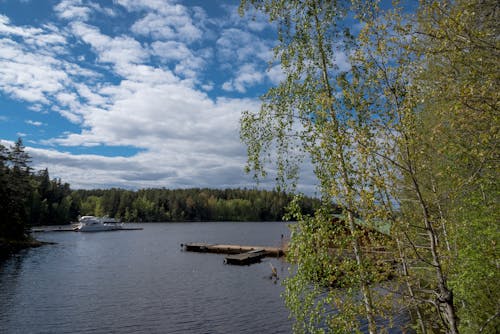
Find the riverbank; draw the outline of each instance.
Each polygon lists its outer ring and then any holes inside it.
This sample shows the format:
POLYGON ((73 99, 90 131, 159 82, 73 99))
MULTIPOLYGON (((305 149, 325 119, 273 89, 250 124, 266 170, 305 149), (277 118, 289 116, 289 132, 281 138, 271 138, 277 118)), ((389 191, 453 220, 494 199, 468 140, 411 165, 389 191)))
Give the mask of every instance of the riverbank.
POLYGON ((40 241, 30 237, 24 240, 11 240, 0 238, 0 259, 5 258, 20 251, 20 250, 28 248, 36 248, 45 245, 51 244, 55 244, 54 242, 50 242, 40 241))

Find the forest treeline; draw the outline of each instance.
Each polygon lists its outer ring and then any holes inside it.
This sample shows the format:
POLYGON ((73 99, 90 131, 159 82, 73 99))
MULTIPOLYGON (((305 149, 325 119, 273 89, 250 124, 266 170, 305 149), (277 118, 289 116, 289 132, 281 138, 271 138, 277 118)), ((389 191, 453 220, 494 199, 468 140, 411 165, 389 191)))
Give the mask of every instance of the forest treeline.
MULTIPOLYGON (((35 171, 30 167, 31 159, 20 138, 13 146, 7 147, 0 144, 0 239, 19 240, 27 237, 27 232, 30 226, 67 224, 78 219, 79 215, 109 216, 129 222, 212 221, 272 221, 281 220, 285 212, 285 208, 291 200, 291 196, 282 192, 261 190, 235 189, 218 190, 214 189, 145 189, 136 191, 120 189, 71 190, 70 185, 58 179, 50 179, 48 170, 35 171)), ((304 198, 301 203, 305 212, 313 212, 319 201, 311 198, 304 198)))
MULTIPOLYGON (((284 193, 275 191, 240 189, 226 189, 222 190, 205 188, 181 189, 144 189, 136 191, 119 189, 77 190, 71 193, 73 202, 78 203, 80 214, 85 215, 94 215, 98 216, 107 215, 129 222, 209 221, 277 221, 281 220, 292 197, 284 193)), ((317 200, 310 198, 304 198, 301 203, 303 210, 312 213, 318 204, 317 200)))

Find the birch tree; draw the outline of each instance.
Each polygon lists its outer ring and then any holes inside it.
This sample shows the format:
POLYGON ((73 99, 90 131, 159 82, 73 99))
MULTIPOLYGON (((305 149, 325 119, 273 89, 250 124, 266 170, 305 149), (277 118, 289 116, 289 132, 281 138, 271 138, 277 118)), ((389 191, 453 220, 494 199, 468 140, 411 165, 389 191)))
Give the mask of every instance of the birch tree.
POLYGON ((278 24, 279 40, 275 53, 287 77, 278 87, 270 89, 258 114, 246 113, 242 120, 241 138, 248 145, 249 168, 261 174, 275 157, 280 183, 296 175, 297 154, 311 158, 325 205, 312 217, 304 216, 292 207, 293 217, 299 221, 292 234, 290 257, 297 265, 297 272, 286 284, 286 302, 296 320, 297 332, 343 332, 365 326, 370 333, 386 330, 399 307, 405 307, 415 320, 419 332, 453 332, 492 329, 498 321, 498 297, 489 303, 484 296, 492 291, 487 282, 482 285, 474 279, 480 276, 462 265, 476 263, 479 254, 485 255, 478 273, 498 278, 497 251, 498 231, 495 227, 498 167, 497 145, 498 141, 498 33, 495 22, 498 18, 498 5, 493 1, 421 1, 418 8, 409 13, 396 6, 382 11, 375 1, 249 1, 278 24), (379 229, 381 221, 392 223, 391 238, 367 237, 358 219, 364 222, 364 228, 379 229), (486 237, 492 245, 477 247, 465 238, 470 231, 486 237), (340 51, 349 56, 350 68, 342 72, 335 63, 340 51), (373 256, 380 247, 394 266, 384 266, 381 255, 373 256), (467 292, 463 282, 475 282, 476 292, 467 292), (348 31, 354 21, 363 28, 359 31, 348 31), (398 273, 397 279, 389 280, 382 273, 398 273), (340 216, 331 215, 334 207, 342 211, 340 216), (469 209, 477 213, 471 225, 469 209), (472 296, 481 297, 482 303, 474 302, 472 296), (479 319, 473 319, 472 312, 480 314, 479 319))
POLYGON ((364 233, 357 220, 371 222, 383 212, 375 205, 379 199, 381 179, 376 176, 377 161, 371 159, 370 153, 378 141, 371 125, 373 121, 370 97, 362 101, 351 96, 353 73, 342 71, 336 63, 336 57, 351 54, 357 45, 345 22, 355 19, 371 20, 379 11, 375 2, 361 2, 352 4, 348 1, 328 2, 316 1, 256 1, 252 4, 269 14, 270 18, 278 23, 279 43, 274 51, 287 77, 278 87, 270 89, 263 99, 263 106, 257 115, 246 113, 243 118, 241 136, 248 146, 250 168, 262 173, 267 154, 276 154, 280 182, 294 175, 297 151, 308 156, 312 161, 325 205, 314 217, 294 216, 300 220, 292 239, 290 254, 298 266, 297 274, 287 282, 287 302, 297 320, 295 330, 309 332, 322 331, 322 326, 341 332, 366 325, 368 332, 375 333, 384 326, 376 324, 376 318, 389 319, 391 302, 388 293, 381 294, 373 288, 380 280, 380 262, 374 261, 371 248, 380 242, 376 237, 364 238, 364 233), (327 209, 333 202, 340 210, 342 219, 335 219, 327 209), (332 283, 343 289, 323 289, 332 283), (322 319, 318 314, 327 314, 322 319))
MULTIPOLYGON (((500 13, 500 6, 497 1, 486 0, 452 1, 429 1, 422 1, 413 46, 423 56, 413 76, 412 94, 418 98, 421 111, 416 115, 419 126, 414 133, 418 144, 419 160, 417 176, 421 181, 421 188, 436 236, 436 248, 442 255, 442 269, 448 289, 453 295, 458 330, 469 333, 492 332, 499 326, 500 298, 496 285, 500 276, 498 261, 498 243, 500 239, 498 226, 499 170, 498 166, 500 73, 498 62, 500 51, 498 22, 500 13)), ((410 212, 412 206, 407 202, 404 207, 410 212)))

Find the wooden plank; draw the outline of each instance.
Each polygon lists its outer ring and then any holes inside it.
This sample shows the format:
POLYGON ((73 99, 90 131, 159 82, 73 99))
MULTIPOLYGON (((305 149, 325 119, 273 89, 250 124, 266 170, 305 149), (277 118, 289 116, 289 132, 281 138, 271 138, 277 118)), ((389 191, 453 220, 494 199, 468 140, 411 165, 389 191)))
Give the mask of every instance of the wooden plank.
POLYGON ((225 258, 225 263, 227 264, 242 265, 246 265, 258 262, 264 257, 267 255, 266 251, 263 249, 257 249, 248 252, 234 255, 230 255, 226 257, 225 258))
POLYGON ((37 227, 33 227, 31 230, 32 233, 54 232, 72 232, 74 231, 74 227, 70 225, 65 225, 63 226, 51 226, 37 227))
POLYGON ((284 251, 282 248, 276 247, 251 246, 243 245, 221 244, 195 243, 180 244, 186 251, 199 252, 217 253, 224 254, 236 254, 245 253, 256 250, 264 250, 267 256, 272 256, 279 257, 284 255, 284 251))
POLYGON ((186 244, 181 244, 181 248, 182 246, 186 251, 199 252, 206 252, 208 251, 208 247, 212 245, 209 244, 201 243, 190 243, 186 244))

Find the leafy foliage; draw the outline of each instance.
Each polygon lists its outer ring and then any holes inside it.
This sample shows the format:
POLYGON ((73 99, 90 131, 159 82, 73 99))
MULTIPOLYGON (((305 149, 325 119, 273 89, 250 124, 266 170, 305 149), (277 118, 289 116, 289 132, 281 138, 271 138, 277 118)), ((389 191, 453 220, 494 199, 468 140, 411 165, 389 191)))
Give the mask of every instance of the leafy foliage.
POLYGON ((291 241, 291 258, 297 265, 296 274, 286 282, 286 301, 295 319, 297 332, 345 332, 365 327, 372 334, 392 327, 392 318, 401 308, 406 309, 419 332, 485 332, 498 327, 500 305, 497 290, 492 285, 498 278, 498 102, 498 12, 498 2, 489 0, 457 1, 424 0, 409 11, 397 4, 385 9, 375 1, 250 1, 242 1, 241 9, 252 6, 266 13, 278 26, 278 42, 274 54, 285 72, 285 79, 264 96, 261 110, 257 113, 245 113, 241 122, 241 136, 248 148, 248 169, 262 175, 269 163, 275 163, 279 172, 279 184, 296 183, 297 169, 304 156, 310 156, 323 196, 323 206, 312 215, 304 215, 292 204, 291 216, 299 220, 291 241), (391 238, 366 238, 364 230, 382 222, 391 223, 391 238), (381 271, 397 275, 389 282, 380 273, 382 255, 372 256, 380 248, 391 264, 381 271), (341 71, 335 61, 340 51, 349 55, 349 70, 341 71), (339 221, 331 212, 331 203, 338 203, 343 219, 339 221), (355 22, 360 31, 348 31, 355 22), (366 223, 363 228, 355 222, 359 218, 366 223), (397 295, 397 302, 387 302, 397 295))
POLYGON ((423 193, 429 200, 429 209, 439 233, 441 251, 444 255, 443 262, 455 300, 459 322, 459 329, 464 333, 494 332, 500 324, 500 296, 495 284, 500 277, 498 266, 498 244, 500 237, 498 226, 499 171, 498 166, 499 120, 499 78, 498 61, 500 53, 498 18, 500 7, 497 1, 466 1, 448 2, 426 1, 419 18, 421 36, 415 45, 425 57, 415 78, 414 93, 421 99, 423 108, 418 117, 420 126, 416 132, 423 161, 419 172, 423 181, 423 193))

